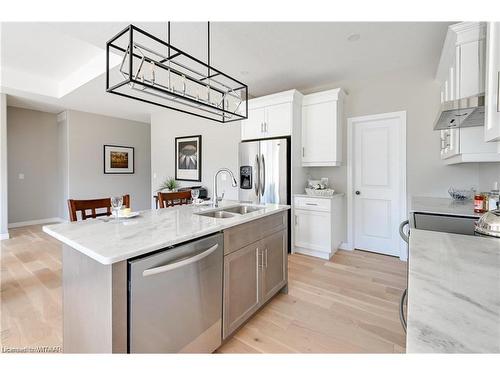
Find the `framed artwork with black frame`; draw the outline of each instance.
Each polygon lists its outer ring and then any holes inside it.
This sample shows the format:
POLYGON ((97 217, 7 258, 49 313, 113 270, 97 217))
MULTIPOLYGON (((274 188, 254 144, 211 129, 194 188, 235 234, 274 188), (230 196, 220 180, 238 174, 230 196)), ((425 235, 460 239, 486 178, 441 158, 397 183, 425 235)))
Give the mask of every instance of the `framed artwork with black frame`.
POLYGON ((103 157, 104 163, 104 174, 135 174, 135 166, 134 147, 123 146, 113 145, 104 145, 104 153, 103 157))
POLYGON ((177 137, 175 139, 175 179, 183 181, 201 181, 202 165, 202 139, 201 135, 177 137))

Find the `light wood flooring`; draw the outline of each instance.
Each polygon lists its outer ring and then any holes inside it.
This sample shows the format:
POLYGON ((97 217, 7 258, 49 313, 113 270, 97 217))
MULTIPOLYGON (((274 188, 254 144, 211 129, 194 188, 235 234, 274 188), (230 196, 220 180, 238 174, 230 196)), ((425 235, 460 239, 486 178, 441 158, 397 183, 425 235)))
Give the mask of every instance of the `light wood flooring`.
MULTIPOLYGON (((330 262, 296 254, 289 256, 289 294, 279 294, 219 349, 219 353, 399 353, 405 352, 405 336, 399 321, 398 308, 399 299, 406 282, 406 264, 395 258, 361 251, 339 251, 330 262)), ((42 232, 40 225, 10 230, 12 239, 0 241, 1 247, 0 323, 1 347, 11 347, 62 346, 61 247, 59 243, 42 232)))

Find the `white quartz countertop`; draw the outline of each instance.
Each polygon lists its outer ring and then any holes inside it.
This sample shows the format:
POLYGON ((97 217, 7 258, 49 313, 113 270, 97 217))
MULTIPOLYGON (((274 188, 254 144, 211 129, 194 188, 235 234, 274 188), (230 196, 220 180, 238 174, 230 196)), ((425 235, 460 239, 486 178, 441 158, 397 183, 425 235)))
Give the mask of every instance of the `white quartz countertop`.
POLYGON ((311 195, 305 194, 294 194, 294 197, 299 197, 314 198, 329 199, 333 199, 337 198, 342 197, 346 194, 344 193, 339 193, 335 192, 332 196, 311 195))
MULTIPOLYGON (((64 223, 44 226, 43 231, 76 250, 105 265, 111 264, 203 236, 282 211, 288 210, 290 206, 273 204, 261 205, 261 210, 242 215, 235 214, 234 217, 218 219, 195 214, 199 212, 214 211, 213 207, 186 205, 162 209, 141 211, 140 216, 131 219, 109 220, 105 218, 88 219, 84 221, 64 223)), ((221 203, 219 208, 227 208, 240 204, 234 201, 226 201, 221 203)))
POLYGON ((407 353, 500 353, 500 239, 470 236, 412 229, 410 238, 407 331, 407 353))
POLYGON ((472 200, 464 201, 455 201, 450 198, 424 197, 413 197, 411 201, 411 212, 428 213, 457 216, 478 217, 482 215, 474 212, 472 200))

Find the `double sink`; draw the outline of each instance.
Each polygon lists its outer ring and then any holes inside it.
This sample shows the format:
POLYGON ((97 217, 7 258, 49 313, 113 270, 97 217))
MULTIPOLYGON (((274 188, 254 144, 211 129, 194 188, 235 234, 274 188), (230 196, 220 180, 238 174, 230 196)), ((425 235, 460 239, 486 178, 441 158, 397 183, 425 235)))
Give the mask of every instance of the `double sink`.
POLYGON ((224 218, 230 218, 236 215, 243 215, 254 212, 264 209, 264 207, 257 206, 243 205, 239 205, 237 206, 223 208, 213 211, 198 213, 196 213, 197 215, 215 218, 221 219, 224 218))

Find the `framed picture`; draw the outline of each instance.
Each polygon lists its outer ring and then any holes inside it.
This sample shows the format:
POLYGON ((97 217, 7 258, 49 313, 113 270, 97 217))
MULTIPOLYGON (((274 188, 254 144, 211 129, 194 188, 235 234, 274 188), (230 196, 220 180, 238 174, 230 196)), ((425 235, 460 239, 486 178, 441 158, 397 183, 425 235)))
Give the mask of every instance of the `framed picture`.
POLYGON ((177 137, 175 139, 175 180, 192 181, 201 181, 202 153, 202 144, 201 135, 195 135, 197 136, 177 137))
POLYGON ((132 174, 135 172, 134 155, 134 147, 121 146, 113 145, 104 145, 104 174, 132 174))

